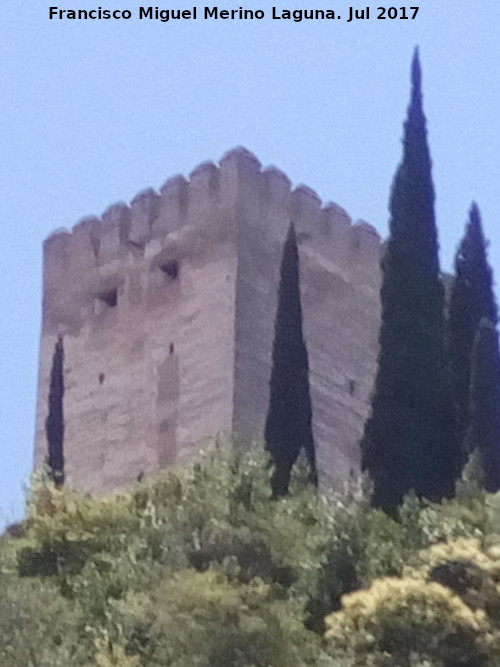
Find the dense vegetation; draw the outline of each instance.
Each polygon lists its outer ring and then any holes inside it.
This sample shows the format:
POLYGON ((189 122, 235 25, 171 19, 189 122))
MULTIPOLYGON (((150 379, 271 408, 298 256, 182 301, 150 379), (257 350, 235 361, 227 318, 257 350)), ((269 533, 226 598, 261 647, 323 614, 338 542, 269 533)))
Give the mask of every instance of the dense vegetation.
POLYGON ((369 493, 359 481, 330 496, 319 496, 299 464, 287 497, 271 500, 270 475, 264 455, 258 452, 236 455, 218 446, 193 466, 163 472, 155 480, 139 483, 124 494, 101 499, 79 496, 38 477, 28 500, 28 519, 0 541, 0 664, 4 667, 304 667, 407 667, 498 666, 500 659, 500 497, 486 494, 471 482, 460 482, 456 500, 437 505, 419 503, 415 496, 407 497, 395 519, 372 507, 369 493))

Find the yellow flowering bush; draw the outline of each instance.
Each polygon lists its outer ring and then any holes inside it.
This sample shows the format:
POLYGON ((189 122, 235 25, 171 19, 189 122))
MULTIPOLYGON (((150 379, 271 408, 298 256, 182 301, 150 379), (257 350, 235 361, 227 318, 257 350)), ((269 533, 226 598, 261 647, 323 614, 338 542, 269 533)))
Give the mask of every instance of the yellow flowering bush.
POLYGON ((494 661, 494 656, 498 657, 494 634, 484 611, 471 609, 458 596, 441 584, 410 577, 398 578, 384 578, 376 580, 369 589, 360 591, 344 596, 342 610, 328 616, 326 620, 327 630, 325 637, 329 645, 331 655, 338 658, 350 656, 353 665, 371 667, 404 667, 419 664, 428 664, 437 667, 492 667, 499 663, 494 661))
POLYGON ((418 567, 406 568, 406 573, 410 576, 421 578, 440 583, 453 591, 472 609, 481 609, 486 613, 490 621, 496 628, 500 628, 500 560, 497 547, 483 547, 480 540, 473 538, 461 538, 451 542, 437 544, 419 553, 417 560, 418 567))

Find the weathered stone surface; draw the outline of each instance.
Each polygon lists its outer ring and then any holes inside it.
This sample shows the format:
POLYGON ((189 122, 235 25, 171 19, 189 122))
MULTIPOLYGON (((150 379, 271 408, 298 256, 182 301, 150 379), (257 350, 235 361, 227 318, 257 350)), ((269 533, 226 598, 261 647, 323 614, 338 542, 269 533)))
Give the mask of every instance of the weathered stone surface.
POLYGON ((274 167, 262 170, 257 158, 241 147, 226 154, 218 164, 204 163, 186 178, 176 177, 167 181, 158 193, 151 189, 138 195, 129 205, 113 205, 101 218, 86 218, 70 232, 55 233, 44 245, 44 304, 40 360, 35 461, 42 462, 47 452, 45 429, 51 361, 58 334, 65 338, 64 448, 67 477, 81 490, 108 492, 166 465, 191 458, 214 434, 233 431, 246 442, 262 438, 268 407, 273 344, 282 250, 290 223, 296 227, 299 248, 303 326, 309 358, 313 424, 321 481, 326 484, 346 477, 359 467, 358 443, 367 413, 376 365, 379 320, 380 240, 374 229, 365 223, 352 224, 346 212, 334 203, 324 206, 314 191, 302 185, 293 191, 287 176, 274 167))

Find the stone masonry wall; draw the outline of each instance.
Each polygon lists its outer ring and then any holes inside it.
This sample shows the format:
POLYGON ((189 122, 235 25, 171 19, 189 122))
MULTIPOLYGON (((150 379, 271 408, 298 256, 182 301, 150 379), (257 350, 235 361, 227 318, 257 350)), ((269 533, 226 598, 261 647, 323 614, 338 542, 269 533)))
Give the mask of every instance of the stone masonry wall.
POLYGON ((289 224, 294 224, 298 235, 304 334, 309 356, 313 423, 320 477, 324 483, 344 478, 359 466, 358 442, 366 415, 376 364, 379 317, 379 237, 367 223, 352 225, 345 211, 334 205, 322 206, 315 192, 302 186, 292 191, 288 178, 276 168, 264 169, 250 152, 238 148, 225 155, 218 165, 205 163, 193 171, 188 180, 178 176, 166 182, 159 192, 149 190, 139 194, 131 203, 112 206, 99 218, 85 218, 70 231, 54 232, 44 243, 44 293, 35 456, 36 463, 43 461, 47 452, 45 429, 52 358, 57 337, 63 335, 65 367, 64 419, 66 475, 79 489, 97 492, 110 491, 160 467, 191 458, 216 433, 232 431, 246 442, 262 437, 267 412, 281 256, 289 224))

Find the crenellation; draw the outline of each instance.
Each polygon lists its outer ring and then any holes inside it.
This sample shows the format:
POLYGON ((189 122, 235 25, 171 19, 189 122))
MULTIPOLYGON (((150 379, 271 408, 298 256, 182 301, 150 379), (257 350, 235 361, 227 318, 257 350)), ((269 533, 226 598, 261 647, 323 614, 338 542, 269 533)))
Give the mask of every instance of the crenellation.
POLYGON ((125 252, 126 246, 126 242, 129 236, 131 208, 126 204, 121 202, 108 207, 101 217, 102 223, 99 228, 99 266, 102 267, 114 260, 120 260, 125 252))
POLYGON ((362 220, 358 220, 351 226, 351 232, 352 246, 355 248, 369 247, 373 248, 378 255, 380 244, 380 236, 373 226, 362 220))
POLYGON ((300 256, 303 256, 307 249, 311 247, 323 253, 325 249, 318 236, 322 211, 321 207, 322 203, 320 198, 314 190, 304 185, 301 185, 291 192, 290 211, 290 219, 295 228, 300 256))
POLYGON ((68 278, 71 272, 72 261, 71 252, 72 234, 67 230, 60 230, 48 237, 44 243, 43 282, 43 299, 42 328, 49 335, 59 334, 67 329, 74 329, 78 327, 78 306, 73 297, 71 289, 71 282, 68 278))
POLYGON ((234 217, 235 209, 241 198, 247 198, 248 192, 253 189, 254 196, 261 197, 261 164, 254 155, 245 148, 240 147, 227 152, 220 161, 220 184, 219 188, 221 200, 225 209, 228 209, 229 214, 234 217))
POLYGON ((309 235, 315 231, 315 224, 320 214, 322 203, 320 197, 313 189, 303 185, 299 185, 291 192, 291 216, 294 224, 297 228, 297 233, 306 233, 309 235))
POLYGON ((188 202, 188 181, 182 176, 175 176, 174 178, 168 179, 160 189, 161 198, 158 216, 152 225, 152 232, 153 236, 161 236, 169 233, 179 228, 184 225, 186 221, 188 202))
POLYGON ((269 199, 269 205, 285 206, 288 207, 292 188, 292 185, 290 180, 284 172, 273 166, 268 166, 261 172, 266 185, 266 193, 269 199))
POLYGON ((188 225, 198 230, 199 240, 211 238, 222 242, 228 231, 225 227, 224 220, 220 215, 220 198, 219 193, 220 175, 218 167, 210 162, 205 162, 197 167, 190 175, 188 191, 188 204, 187 213, 188 225))
POLYGON ((323 207, 319 226, 319 240, 318 247, 323 245, 324 251, 335 265, 338 271, 342 273, 349 272, 350 268, 349 235, 352 222, 350 217, 342 207, 330 202, 323 207))
POLYGON ((244 147, 239 146, 226 152, 222 157, 219 164, 229 161, 234 161, 241 169, 248 169, 253 172, 261 170, 261 164, 257 157, 250 151, 244 147))
POLYGON ((95 216, 88 216, 83 218, 72 228, 71 250, 72 256, 72 262, 75 266, 75 270, 85 272, 92 271, 97 268, 100 246, 99 230, 102 223, 100 219, 95 216))
POLYGON ((150 188, 139 193, 132 201, 130 205, 130 223, 128 231, 128 241, 137 246, 143 247, 151 238, 153 222, 158 218, 160 208, 161 196, 156 190, 150 188))
POLYGON ((51 360, 58 334, 64 336, 66 390, 65 397, 65 451, 68 476, 81 490, 109 491, 161 467, 192 458, 216 433, 233 431, 237 438, 249 441, 262 438, 267 414, 282 253, 291 223, 297 232, 304 340, 307 346, 314 435, 322 485, 344 478, 359 467, 358 442, 366 415, 376 366, 380 305, 378 300, 380 239, 375 230, 365 222, 354 223, 338 204, 323 204, 315 191, 303 185, 293 189, 287 176, 274 166, 263 168, 255 156, 242 147, 227 152, 218 163, 203 162, 188 175, 171 178, 158 190, 142 190, 129 204, 119 203, 108 208, 100 218, 93 216, 79 221, 71 231, 58 231, 44 243, 44 297, 37 420, 36 462, 43 460, 47 445, 44 428, 51 360))
POLYGON ((213 191, 217 189, 219 185, 219 168, 212 162, 208 161, 201 164, 192 171, 189 176, 189 180, 192 190, 213 191))
POLYGON ((45 290, 56 288, 60 285, 62 280, 66 277, 70 263, 68 250, 71 237, 71 232, 65 229, 59 230, 53 233, 45 240, 43 245, 44 265, 44 273, 43 277, 45 290))
POLYGON ((160 195, 164 196, 171 193, 177 193, 181 189, 185 188, 188 182, 186 178, 182 175, 177 175, 167 179, 164 184, 160 188, 160 195))
POLYGON ((324 223, 328 225, 331 231, 337 228, 348 228, 352 225, 352 220, 348 213, 342 207, 335 203, 331 202, 327 202, 323 207, 324 219, 324 223))

